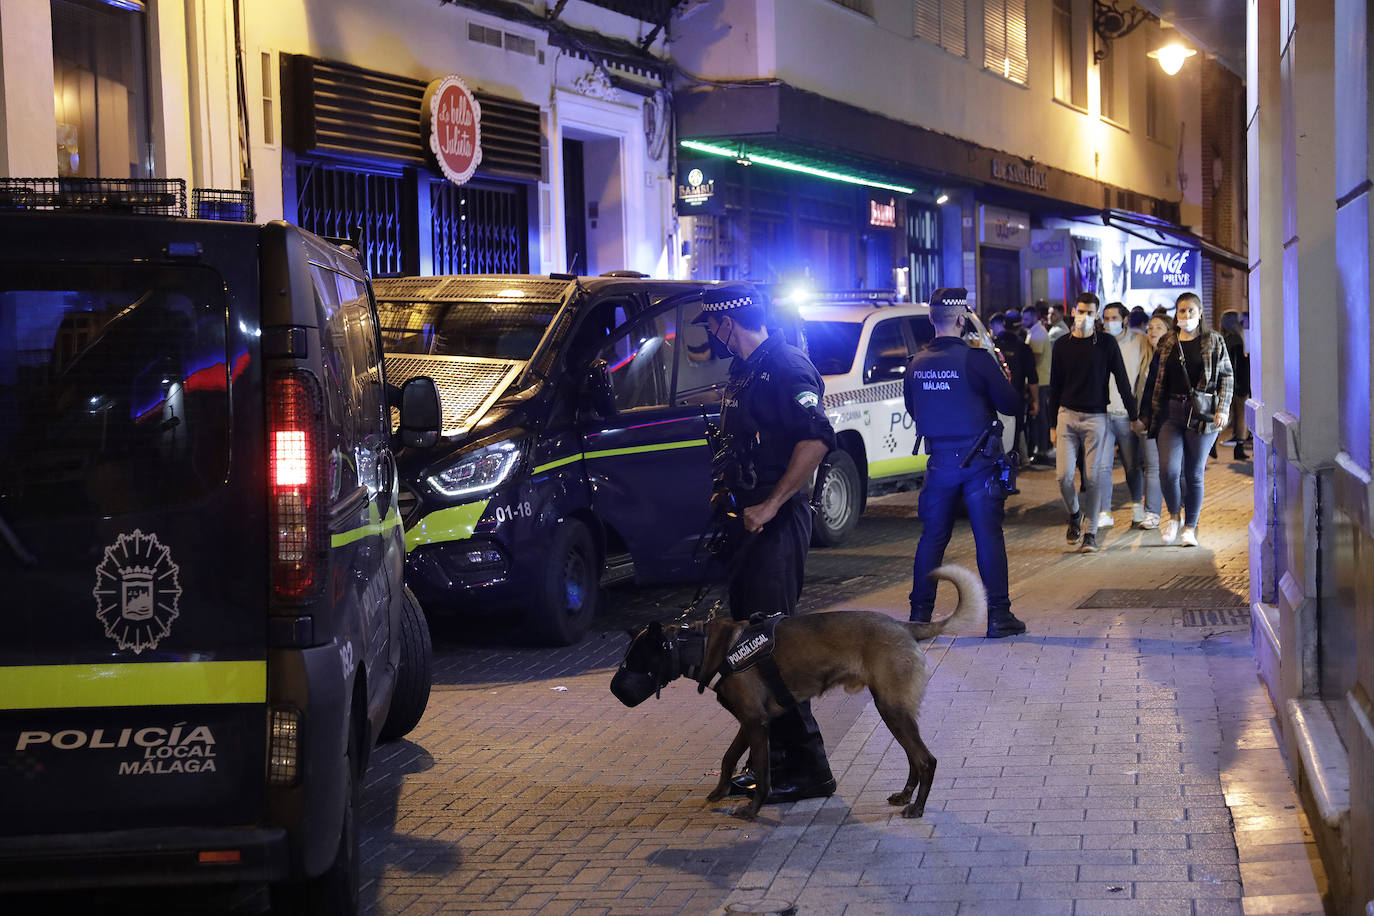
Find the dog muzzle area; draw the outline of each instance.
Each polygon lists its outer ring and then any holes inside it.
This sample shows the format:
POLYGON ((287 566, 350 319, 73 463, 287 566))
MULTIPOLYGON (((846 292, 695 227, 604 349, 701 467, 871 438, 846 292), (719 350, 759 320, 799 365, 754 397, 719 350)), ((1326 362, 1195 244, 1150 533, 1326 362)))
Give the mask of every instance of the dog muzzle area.
POLYGON ((662 687, 684 675, 695 677, 701 666, 704 649, 704 634, 695 631, 684 625, 664 629, 655 621, 632 638, 624 659, 612 678, 610 688, 613 695, 627 707, 634 707, 650 697, 658 695, 662 687))

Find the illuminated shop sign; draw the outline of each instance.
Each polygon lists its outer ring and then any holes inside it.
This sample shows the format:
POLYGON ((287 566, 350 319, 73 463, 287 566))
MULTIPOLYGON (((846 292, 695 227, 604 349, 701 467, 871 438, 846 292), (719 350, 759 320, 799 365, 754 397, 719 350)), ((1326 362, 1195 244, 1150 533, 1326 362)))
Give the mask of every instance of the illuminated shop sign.
POLYGON ((991 163, 991 174, 994 179, 1008 183, 1020 185, 1037 190, 1048 191, 1048 171, 1013 161, 996 158, 992 158, 991 163))
POLYGON ((1129 252, 1130 270, 1130 285, 1132 289, 1183 289, 1196 287, 1199 282, 1200 252, 1196 249, 1158 248, 1134 249, 1129 252))
POLYGON ((895 198, 890 197, 884 200, 869 198, 869 225, 874 227, 887 228, 896 228, 897 222, 897 210, 895 198))
POLYGON ((700 213, 720 213, 720 207, 715 177, 708 163, 694 163, 689 161, 680 163, 676 191, 679 213, 684 216, 700 213))
POLYGON ((428 145, 441 171, 448 180, 456 184, 464 184, 471 178, 482 158, 481 146, 480 105, 461 79, 453 74, 433 81, 427 87, 422 104, 421 120, 428 135, 428 145))

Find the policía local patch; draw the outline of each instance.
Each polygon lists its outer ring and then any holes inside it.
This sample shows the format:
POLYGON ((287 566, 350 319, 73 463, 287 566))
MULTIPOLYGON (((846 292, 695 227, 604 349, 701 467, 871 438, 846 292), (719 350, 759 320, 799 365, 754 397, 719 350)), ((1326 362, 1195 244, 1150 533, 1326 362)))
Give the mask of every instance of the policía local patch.
POLYGON ((797 394, 795 399, 798 404, 804 408, 811 408, 817 406, 819 402, 819 397, 816 392, 808 391, 804 391, 797 394))
POLYGON ((106 635, 115 640, 119 649, 140 653, 145 649, 156 648, 161 639, 169 634, 171 623, 179 615, 179 566, 171 560, 169 548, 161 544, 156 535, 135 529, 130 533, 119 535, 115 543, 105 549, 103 560, 96 569, 96 583, 92 593, 97 603, 97 615, 104 626, 106 635))

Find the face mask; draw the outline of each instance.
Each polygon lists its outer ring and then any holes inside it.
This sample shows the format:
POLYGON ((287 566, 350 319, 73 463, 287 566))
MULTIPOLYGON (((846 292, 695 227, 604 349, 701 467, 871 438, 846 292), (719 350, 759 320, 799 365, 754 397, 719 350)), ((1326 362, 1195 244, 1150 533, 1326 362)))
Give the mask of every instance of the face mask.
POLYGON ((1122 331, 1123 325, 1123 321, 1108 321, 1104 324, 1108 333, 1114 336, 1119 335, 1122 331))
POLYGON ((1075 328, 1082 334, 1087 334, 1092 332, 1093 328, 1093 320, 1092 316, 1084 315, 1077 315, 1075 318, 1075 328))
POLYGON ((1179 326, 1181 330, 1188 333, 1192 333, 1196 331, 1200 325, 1200 317, 1193 317, 1179 321, 1179 326))
POLYGON ((724 340, 715 333, 708 334, 708 340, 712 354, 717 359, 731 359, 733 355, 730 350, 727 342, 729 337, 733 336, 734 329, 732 321, 732 330, 724 340))

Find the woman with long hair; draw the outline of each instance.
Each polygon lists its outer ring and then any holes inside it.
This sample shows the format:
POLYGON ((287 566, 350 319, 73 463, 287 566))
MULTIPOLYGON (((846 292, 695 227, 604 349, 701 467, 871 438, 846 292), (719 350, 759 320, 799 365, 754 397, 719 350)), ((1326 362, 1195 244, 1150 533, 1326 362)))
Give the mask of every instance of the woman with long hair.
POLYGON ((1233 370, 1222 335, 1208 328, 1203 318, 1200 299, 1193 293, 1184 293, 1176 299, 1175 330, 1161 337, 1152 366, 1154 381, 1152 396, 1140 414, 1150 437, 1157 440, 1163 497, 1170 516, 1160 527, 1162 543, 1198 546, 1197 530, 1203 498, 1206 460, 1218 434, 1229 418, 1234 384, 1233 370))
MULTIPOLYGON (((1139 526, 1144 529, 1159 529, 1163 498, 1161 489, 1158 441, 1146 435, 1146 428, 1142 421, 1134 428, 1138 437, 1143 458, 1144 494, 1144 517, 1139 526)), ((1137 401, 1143 414, 1147 412, 1152 399, 1157 375, 1157 363, 1154 356, 1163 338, 1175 330, 1172 321, 1166 312, 1161 310, 1147 319, 1143 332, 1147 337, 1151 350, 1151 354, 1148 371, 1138 379, 1137 401)))

